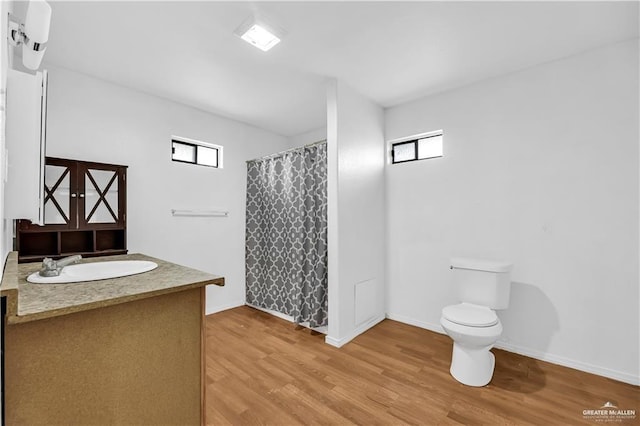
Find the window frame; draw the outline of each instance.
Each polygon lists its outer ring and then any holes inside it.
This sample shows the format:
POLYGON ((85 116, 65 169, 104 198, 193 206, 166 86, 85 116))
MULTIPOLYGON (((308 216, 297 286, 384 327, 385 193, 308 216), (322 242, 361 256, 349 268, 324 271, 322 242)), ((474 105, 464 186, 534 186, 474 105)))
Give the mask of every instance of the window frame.
POLYGON ((217 169, 223 169, 223 147, 220 145, 213 144, 197 140, 171 135, 171 161, 184 164, 189 164, 217 169), (174 158, 174 143, 192 147, 194 148, 194 161, 189 161, 177 159, 174 158), (198 147, 215 150, 216 156, 216 166, 208 164, 198 163, 198 147))
POLYGON ((391 164, 400 164, 417 161, 426 160, 437 158, 442 158, 444 155, 444 148, 442 155, 423 158, 419 158, 419 141, 422 140, 438 136, 443 138, 444 134, 442 130, 419 134, 389 141, 390 147, 390 152, 391 164), (414 158, 405 160, 397 161, 395 159, 395 147, 399 145, 406 145, 408 144, 413 144, 414 148, 414 158))

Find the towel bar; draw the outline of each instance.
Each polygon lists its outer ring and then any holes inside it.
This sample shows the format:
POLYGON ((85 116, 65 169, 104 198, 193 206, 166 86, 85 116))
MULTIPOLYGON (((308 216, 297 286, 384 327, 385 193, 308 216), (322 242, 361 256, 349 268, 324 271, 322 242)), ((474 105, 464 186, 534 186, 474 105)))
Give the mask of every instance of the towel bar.
POLYGON ((208 210, 186 210, 172 209, 171 212, 173 216, 199 217, 228 217, 229 213, 228 211, 208 210))

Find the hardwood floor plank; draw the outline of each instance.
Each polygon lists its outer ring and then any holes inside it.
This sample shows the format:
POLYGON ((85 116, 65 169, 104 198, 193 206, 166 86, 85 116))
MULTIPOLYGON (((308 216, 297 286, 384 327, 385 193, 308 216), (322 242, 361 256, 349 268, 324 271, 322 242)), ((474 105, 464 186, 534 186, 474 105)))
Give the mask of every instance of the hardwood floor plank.
POLYGON ((353 406, 358 408, 358 415, 355 419, 356 423, 364 425, 370 424, 381 425, 389 425, 397 420, 387 412, 388 408, 386 405, 379 403, 368 398, 366 393, 358 392, 353 392, 353 389, 340 386, 336 386, 331 392, 335 395, 342 401, 350 402, 353 406), (371 414, 375 412, 375 416, 371 414))
POLYGON ((281 389, 281 395, 288 400, 293 402, 295 407, 300 411, 300 418, 307 424, 330 424, 338 422, 343 422, 344 418, 329 406, 316 398, 312 397, 306 392, 303 391, 298 387, 292 384, 288 384, 281 389))
POLYGON ((244 412, 250 408, 242 399, 230 394, 225 387, 227 380, 223 381, 217 382, 215 386, 208 386, 207 391, 207 402, 206 406, 208 411, 210 407, 214 409, 230 422, 231 422, 244 412))
MULTIPOLYGON (((240 307, 206 317, 207 350, 206 405, 208 425, 295 425, 299 424, 330 425, 439 425, 473 424, 554 425, 594 424, 593 419, 583 418, 583 410, 598 409, 608 400, 622 409, 640 411, 640 388, 575 370, 495 349, 497 366, 492 382, 484 388, 465 387, 449 375, 452 342, 449 337, 387 319, 340 349, 324 344, 324 336, 299 328, 286 321, 249 307, 240 307)), ((616 424, 640 424, 640 417, 636 419, 616 424)))
POLYGON ((205 410, 206 412, 205 416, 206 423, 210 425, 223 426, 233 426, 233 423, 222 413, 212 404, 208 405, 205 410))
POLYGON ((327 374, 325 371, 320 371, 318 364, 302 365, 291 363, 287 357, 283 356, 271 356, 264 360, 266 364, 270 365, 274 369, 278 368, 282 371, 286 371, 294 378, 290 383, 295 383, 299 385, 314 386, 318 386, 328 391, 332 389, 334 385, 326 380, 327 374))

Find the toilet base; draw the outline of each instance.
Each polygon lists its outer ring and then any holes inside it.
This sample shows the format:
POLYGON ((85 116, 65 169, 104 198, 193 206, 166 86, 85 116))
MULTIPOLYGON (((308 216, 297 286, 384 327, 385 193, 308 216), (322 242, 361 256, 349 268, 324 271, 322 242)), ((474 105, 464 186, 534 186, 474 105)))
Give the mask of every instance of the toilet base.
POLYGON ((493 375, 495 364, 495 356, 489 349, 494 345, 480 348, 475 348, 463 347, 454 341, 450 373, 456 380, 465 385, 479 387, 487 385, 491 380, 493 375))

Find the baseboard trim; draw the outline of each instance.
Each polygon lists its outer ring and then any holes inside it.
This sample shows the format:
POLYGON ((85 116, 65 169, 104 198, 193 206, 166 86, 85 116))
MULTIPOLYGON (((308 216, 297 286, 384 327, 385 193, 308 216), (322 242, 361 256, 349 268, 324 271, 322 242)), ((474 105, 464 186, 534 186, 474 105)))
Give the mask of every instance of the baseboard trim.
POLYGON ((495 346, 496 348, 526 356, 532 358, 570 368, 605 377, 640 387, 640 378, 627 373, 603 367, 564 357, 532 349, 502 341, 498 341, 495 346))
POLYGON ((245 304, 244 301, 240 300, 241 301, 237 301, 223 305, 215 306, 211 308, 207 308, 206 313, 206 315, 210 315, 230 309, 242 306, 245 304))
MULTIPOLYGON (((601 376, 633 385, 640 386, 640 378, 627 373, 598 366, 537 350, 499 340, 494 347, 500 349, 539 360, 601 376)), ((393 320, 442 334, 446 334, 441 325, 417 320, 401 315, 387 312, 386 317, 393 320)))
POLYGON ((386 318, 397 321, 403 323, 432 331, 441 334, 446 334, 444 330, 440 324, 435 324, 427 322, 417 320, 401 315, 391 313, 387 313, 386 318))
POLYGON ((325 338, 325 343, 335 347, 339 348, 343 346, 352 340, 359 335, 363 333, 385 319, 385 315, 379 315, 366 322, 358 327, 353 331, 345 336, 341 338, 337 338, 327 335, 325 338))

